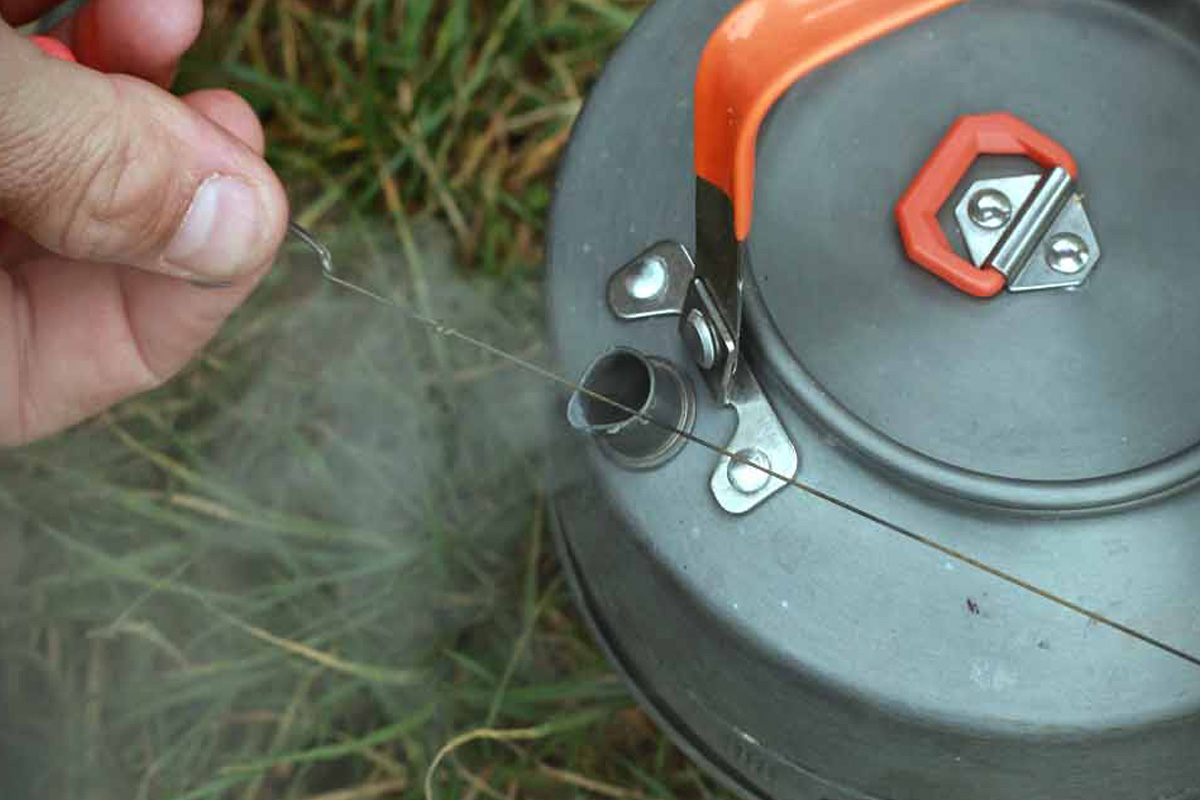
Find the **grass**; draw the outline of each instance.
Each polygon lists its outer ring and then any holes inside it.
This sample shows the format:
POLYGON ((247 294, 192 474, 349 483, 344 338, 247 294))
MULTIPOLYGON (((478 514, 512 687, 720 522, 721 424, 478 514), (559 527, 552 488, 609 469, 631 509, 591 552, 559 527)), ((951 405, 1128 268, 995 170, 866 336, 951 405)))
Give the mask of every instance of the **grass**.
MULTIPOLYGON (((0 794, 6 797, 143 800, 422 798, 474 798, 724 798, 653 728, 614 676, 575 613, 547 539, 545 470, 553 389, 322 283, 310 258, 292 248, 257 294, 197 363, 174 383, 52 441, 0 457, 0 678, 0 794)), ((247 96, 268 125, 269 158, 291 191, 296 217, 330 243, 344 273, 528 358, 544 357, 539 317, 542 240, 553 169, 588 87, 643 1, 589 0, 210 0, 204 39, 182 69, 180 88, 231 85, 247 96)))

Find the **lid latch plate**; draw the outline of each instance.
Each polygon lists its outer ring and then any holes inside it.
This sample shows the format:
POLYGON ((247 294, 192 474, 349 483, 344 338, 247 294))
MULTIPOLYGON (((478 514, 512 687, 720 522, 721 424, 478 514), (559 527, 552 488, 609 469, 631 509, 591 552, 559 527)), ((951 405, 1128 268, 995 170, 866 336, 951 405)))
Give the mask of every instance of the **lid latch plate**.
POLYGON ((973 263, 981 269, 991 267, 1004 274, 1009 292, 1024 292, 1078 287, 1084 283, 1100 262, 1100 245, 1073 178, 1067 170, 1059 167, 1044 173, 977 181, 971 186, 955 209, 955 218, 973 263))

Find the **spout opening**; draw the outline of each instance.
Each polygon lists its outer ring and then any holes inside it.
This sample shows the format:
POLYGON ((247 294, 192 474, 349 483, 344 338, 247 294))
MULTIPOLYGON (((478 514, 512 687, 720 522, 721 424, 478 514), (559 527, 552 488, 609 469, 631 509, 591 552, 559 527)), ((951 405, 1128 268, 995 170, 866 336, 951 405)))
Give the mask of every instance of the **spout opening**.
POLYGON ((581 391, 577 391, 571 401, 570 415, 571 423, 577 428, 595 433, 612 433, 620 430, 646 412, 652 401, 655 390, 655 377, 652 365, 640 353, 627 349, 617 349, 600 357, 585 374, 581 382, 581 391))

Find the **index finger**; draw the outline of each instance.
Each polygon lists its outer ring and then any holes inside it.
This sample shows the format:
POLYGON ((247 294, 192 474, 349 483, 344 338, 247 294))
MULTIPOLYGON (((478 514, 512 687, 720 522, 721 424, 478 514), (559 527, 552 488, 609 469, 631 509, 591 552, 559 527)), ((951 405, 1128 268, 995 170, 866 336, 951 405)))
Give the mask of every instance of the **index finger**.
POLYGON ((35 20, 55 7, 61 5, 65 0, 0 0, 0 18, 12 25, 22 25, 35 20))
POLYGON ((201 0, 92 0, 54 29, 54 35, 69 44, 81 63, 101 72, 130 75, 148 80, 166 88, 171 84, 179 60, 198 38, 203 22, 203 5, 201 0))

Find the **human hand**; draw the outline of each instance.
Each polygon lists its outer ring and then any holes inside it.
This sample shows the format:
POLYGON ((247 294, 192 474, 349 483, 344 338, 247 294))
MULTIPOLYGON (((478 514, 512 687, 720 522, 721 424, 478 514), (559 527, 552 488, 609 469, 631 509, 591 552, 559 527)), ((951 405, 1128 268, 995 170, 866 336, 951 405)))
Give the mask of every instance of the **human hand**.
POLYGON ((278 179, 262 159, 263 130, 249 105, 229 91, 202 91, 180 99, 166 92, 178 61, 199 35, 203 0, 92 0, 54 32, 73 49, 82 66, 52 60, 12 29, 56 6, 60 0, 0 0, 0 445, 20 444, 57 432, 125 398, 161 384, 186 365, 265 274, 287 230, 287 201, 278 179))

